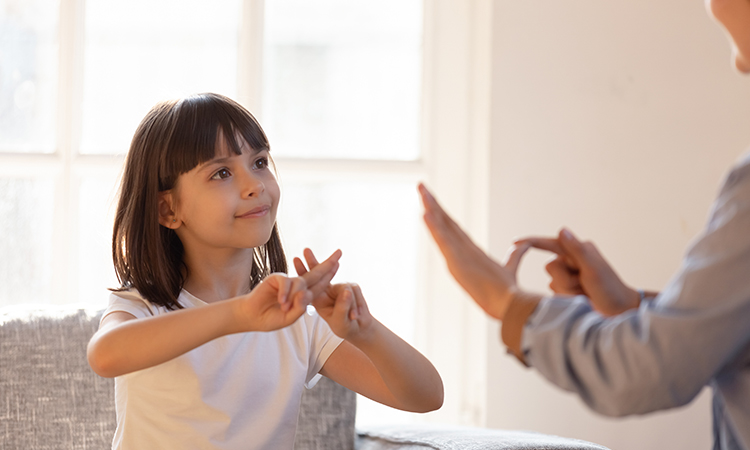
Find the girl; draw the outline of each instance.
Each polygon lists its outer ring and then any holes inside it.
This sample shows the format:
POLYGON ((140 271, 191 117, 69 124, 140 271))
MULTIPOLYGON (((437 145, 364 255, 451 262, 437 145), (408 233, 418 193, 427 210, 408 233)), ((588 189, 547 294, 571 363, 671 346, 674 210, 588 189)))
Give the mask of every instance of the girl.
POLYGON ((442 406, 442 380, 428 360, 370 316, 359 286, 347 284, 329 285, 338 267, 340 250, 319 265, 311 251, 304 252, 310 270, 298 259, 294 260, 300 276, 289 277, 275 221, 280 190, 269 164, 269 145, 263 130, 251 114, 236 102, 217 94, 203 94, 155 105, 137 129, 127 158, 113 233, 113 259, 121 287, 113 292, 97 332, 88 345, 88 362, 98 375, 115 378, 117 428, 113 443, 115 449, 179 448, 222 449, 292 449, 303 385, 312 386, 318 373, 381 403, 406 411, 425 412, 442 406), (320 315, 304 314, 309 303, 315 305, 320 315))

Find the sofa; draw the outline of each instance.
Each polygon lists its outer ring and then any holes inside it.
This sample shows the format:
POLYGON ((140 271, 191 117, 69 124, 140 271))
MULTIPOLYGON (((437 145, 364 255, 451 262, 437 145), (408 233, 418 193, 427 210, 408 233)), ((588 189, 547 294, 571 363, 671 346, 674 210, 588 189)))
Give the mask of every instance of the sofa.
MULTIPOLYGON (((115 414, 113 396, 113 380, 101 378, 92 372, 86 361, 86 344, 98 326, 102 312, 75 306, 23 306, 0 307, 0 450, 46 449, 85 450, 110 448, 115 426, 115 414)), ((483 449, 608 450, 604 447, 587 442, 530 432, 432 425, 382 427, 355 431, 356 397, 354 393, 324 377, 314 388, 304 392, 295 445, 295 450, 376 450, 483 449)))

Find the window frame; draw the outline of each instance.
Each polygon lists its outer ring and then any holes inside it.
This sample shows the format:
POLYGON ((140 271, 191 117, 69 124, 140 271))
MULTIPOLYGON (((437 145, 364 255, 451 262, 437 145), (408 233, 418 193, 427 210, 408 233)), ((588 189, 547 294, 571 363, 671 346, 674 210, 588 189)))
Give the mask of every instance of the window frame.
MULTIPOLYGON (((489 149, 492 1, 488 0, 424 0, 421 120, 421 157, 415 161, 278 158, 277 162, 284 172, 284 176, 326 180, 368 177, 395 177, 411 181, 424 180, 459 223, 463 225, 481 247, 486 248, 488 243, 489 149)), ((79 262, 78 247, 79 187, 84 175, 98 174, 119 177, 124 156, 80 154, 82 114, 84 56, 85 0, 60 0, 58 81, 55 148, 52 154, 0 153, 0 176, 55 177, 55 208, 51 218, 54 222, 51 291, 58 294, 54 303, 80 303, 77 283, 79 262)), ((446 404, 440 411, 423 416, 422 420, 480 426, 486 424, 486 362, 489 322, 452 279, 425 231, 421 237, 415 345, 433 361, 443 376, 446 388, 446 404)), ((263 36, 263 0, 243 0, 238 59, 238 100, 262 117, 261 99, 263 36)))

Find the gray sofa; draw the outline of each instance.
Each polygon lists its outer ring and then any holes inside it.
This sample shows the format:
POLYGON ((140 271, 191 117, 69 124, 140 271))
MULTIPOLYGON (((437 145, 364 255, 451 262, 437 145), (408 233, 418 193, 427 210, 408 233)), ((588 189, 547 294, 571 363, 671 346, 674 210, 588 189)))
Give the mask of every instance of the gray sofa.
MULTIPOLYGON (((110 448, 115 425, 112 380, 100 378, 90 370, 85 355, 87 342, 98 326, 100 312, 73 307, 17 306, 0 308, 0 450, 46 449, 86 450, 110 448)), ((582 441, 534 433, 443 426, 391 427, 355 432, 354 424, 356 401, 354 393, 324 378, 313 389, 304 393, 295 446, 296 450, 397 450, 452 449, 486 449, 607 450, 601 446, 582 441)))

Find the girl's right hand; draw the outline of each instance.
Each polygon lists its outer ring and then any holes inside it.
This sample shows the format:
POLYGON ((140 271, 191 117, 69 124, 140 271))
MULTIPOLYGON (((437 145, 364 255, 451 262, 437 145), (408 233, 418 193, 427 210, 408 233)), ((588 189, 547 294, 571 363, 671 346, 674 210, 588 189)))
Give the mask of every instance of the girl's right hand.
POLYGON ((237 298, 237 311, 236 315, 238 332, 253 331, 270 331, 280 329, 292 324, 305 312, 308 305, 327 288, 337 271, 339 266, 340 251, 336 251, 330 257, 310 271, 299 277, 291 277, 282 273, 271 274, 248 294, 237 298))

